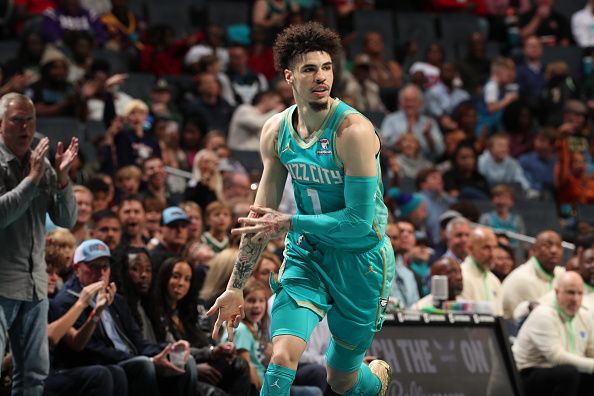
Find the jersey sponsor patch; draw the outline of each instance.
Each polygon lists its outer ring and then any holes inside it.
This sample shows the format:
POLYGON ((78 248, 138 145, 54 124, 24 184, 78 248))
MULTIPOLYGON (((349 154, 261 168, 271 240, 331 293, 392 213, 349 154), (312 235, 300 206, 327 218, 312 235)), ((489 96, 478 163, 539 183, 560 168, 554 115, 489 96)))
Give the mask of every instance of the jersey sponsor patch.
POLYGON ((321 150, 317 150, 316 153, 319 155, 323 155, 332 154, 332 151, 328 148, 330 148, 330 143, 328 139, 326 138, 321 138, 318 143, 321 147, 321 150))

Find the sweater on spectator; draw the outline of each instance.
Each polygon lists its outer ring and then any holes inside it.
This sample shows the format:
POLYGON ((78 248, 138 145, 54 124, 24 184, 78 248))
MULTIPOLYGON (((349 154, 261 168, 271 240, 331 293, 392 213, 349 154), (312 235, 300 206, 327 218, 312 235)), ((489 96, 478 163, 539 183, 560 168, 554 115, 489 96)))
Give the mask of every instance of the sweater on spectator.
POLYGON ((577 204, 594 203, 594 178, 585 175, 580 179, 570 173, 570 154, 567 137, 562 139, 558 139, 556 143, 557 147, 558 163, 556 182, 555 184, 559 203, 564 204, 577 204))
POLYGON ((104 44, 107 38, 105 30, 98 17, 98 16, 82 7, 80 7, 78 11, 73 14, 68 14, 66 10, 57 6, 56 8, 46 10, 43 15, 42 24, 41 28, 45 41, 49 43, 63 40, 65 34, 69 32, 86 31, 90 33, 98 44, 104 44))
POLYGON ((519 162, 510 156, 508 156, 500 162, 496 162, 489 151, 485 150, 479 157, 478 162, 478 171, 484 176, 491 187, 501 183, 505 184, 516 183, 520 184, 524 190, 528 190, 530 185, 524 174, 519 162))
POLYGON ((535 257, 531 257, 529 260, 512 271, 505 279, 502 284, 504 318, 509 319, 513 319, 513 313, 516 307, 523 301, 534 302, 554 288, 555 284, 555 279, 565 270, 561 267, 556 267, 553 274, 546 273, 538 261, 535 257))
POLYGON ((475 301, 491 301, 493 312, 496 315, 503 315, 501 282, 490 270, 486 270, 476 264, 470 255, 469 255, 461 265, 463 281, 463 290, 460 296, 461 299, 475 301))
POLYGON ((555 300, 553 305, 546 304, 539 306, 531 313, 519 332, 512 349, 518 370, 534 367, 548 368, 565 364, 575 365, 579 372, 590 374, 594 373, 594 319, 591 312, 582 307, 575 316, 571 317, 559 309, 555 300))
MULTIPOLYGON (((415 125, 412 126, 412 131, 419 141, 423 153, 429 158, 437 158, 444 152, 444 145, 443 138, 439 129, 436 121, 426 116, 421 115, 415 125), (434 153, 430 148, 429 144, 423 132, 428 121, 432 123, 429 133, 433 140, 434 144, 434 153)), ((401 111, 389 114, 383 121, 380 130, 382 141, 387 147, 393 147, 401 136, 408 132, 409 128, 405 113, 401 111)))
POLYGON ((542 191, 547 188, 552 188, 554 181, 554 171, 557 160, 557 156, 553 155, 547 160, 542 159, 535 151, 531 151, 520 156, 518 160, 524 172, 524 174, 528 180, 531 188, 538 191, 542 191))
POLYGON ((592 8, 590 4, 586 4, 586 6, 581 10, 573 14, 571 20, 571 30, 575 41, 579 47, 586 48, 594 46, 594 30, 591 28, 594 24, 594 16, 592 12, 592 8))

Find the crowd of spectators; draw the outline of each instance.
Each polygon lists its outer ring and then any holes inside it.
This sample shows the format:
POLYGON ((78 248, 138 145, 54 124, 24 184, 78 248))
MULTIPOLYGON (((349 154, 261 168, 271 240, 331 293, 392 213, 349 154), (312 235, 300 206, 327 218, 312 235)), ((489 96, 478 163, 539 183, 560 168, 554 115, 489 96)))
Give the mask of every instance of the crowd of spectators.
MULTIPOLYGON (((90 1, 78 0, 15 1, 5 40, 20 40, 17 51, 0 60, 0 95, 15 91, 32 99, 38 121, 69 118, 81 124, 81 152, 67 171, 78 213, 70 223, 55 213, 44 222, 47 230, 45 254, 50 302, 48 324, 51 363, 47 393, 70 386, 74 394, 124 394, 128 391, 154 394, 160 389, 183 394, 225 395, 255 394, 262 383, 262 371, 271 355, 266 302, 272 295, 267 279, 280 271, 284 240, 271 241, 245 290, 247 315, 234 342, 215 343, 211 337, 212 323, 206 312, 226 287, 237 252, 237 242, 230 233, 238 218, 247 215, 260 179, 259 136, 266 119, 294 104, 291 89, 273 67, 272 42, 282 27, 312 19, 330 25, 341 33, 346 51, 335 63, 334 95, 372 119, 382 142, 382 173, 390 215, 387 233, 395 250, 397 267, 390 300, 391 308, 432 309, 431 276, 446 275, 449 280, 449 300, 486 301, 487 311, 521 322, 539 304, 555 300, 552 290, 564 270, 562 238, 576 245, 573 268, 583 280, 564 279, 563 290, 585 284, 584 306, 594 293, 594 278, 588 258, 594 241, 594 217, 580 215, 594 202, 594 71, 592 64, 594 1, 588 1, 570 17, 557 11, 555 0, 430 0, 415 2, 315 0, 253 0, 246 24, 223 26, 201 11, 194 31, 176 32, 176 21, 152 24, 150 15, 133 0, 90 1), (415 38, 400 41, 373 30, 353 31, 357 16, 375 10, 393 15, 413 11, 416 18, 450 14, 471 16, 478 29, 466 32, 461 50, 442 39, 427 43, 415 38), (549 209, 549 230, 518 208, 531 206, 549 209), (580 50, 579 66, 544 55, 565 48, 580 50), (169 360, 176 348, 187 351, 185 364, 174 366, 169 360), (532 246, 516 241, 517 233, 536 238, 532 246), (104 367, 90 376, 85 367, 104 367), (124 69, 116 68, 115 59, 124 59, 124 69)), ((295 391, 307 396, 326 391, 321 350, 299 365, 295 391)), ((289 182, 280 209, 296 211, 289 182)), ((3 248, 13 239, 2 222, 0 233, 3 248)), ((38 127, 38 133, 55 143, 51 132, 38 127)), ((322 346, 323 330, 311 344, 322 346)))

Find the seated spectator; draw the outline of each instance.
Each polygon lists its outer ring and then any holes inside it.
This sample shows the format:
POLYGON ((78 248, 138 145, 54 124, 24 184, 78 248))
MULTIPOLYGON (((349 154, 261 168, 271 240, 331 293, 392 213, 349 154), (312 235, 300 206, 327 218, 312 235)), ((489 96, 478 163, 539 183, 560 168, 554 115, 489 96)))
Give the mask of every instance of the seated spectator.
POLYGON ((508 106, 504 111, 502 118, 503 124, 510 141, 510 155, 516 159, 522 154, 532 149, 533 140, 538 128, 537 123, 529 106, 525 102, 517 101, 508 106))
POLYGON ((376 82, 371 79, 371 60, 367 54, 360 54, 354 57, 352 73, 345 73, 344 76, 345 81, 344 94, 354 98, 354 107, 363 112, 371 112, 386 113, 387 111, 382 101, 380 94, 380 87, 376 82))
POLYGON ((257 94, 268 90, 268 81, 262 74, 256 73, 249 68, 248 63, 248 56, 247 49, 243 46, 236 44, 228 47, 229 59, 229 63, 225 72, 229 79, 234 96, 235 102, 229 102, 233 105, 246 104, 251 104, 257 94))
POLYGON ((142 204, 145 212, 144 229, 144 235, 149 239, 146 246, 148 250, 152 250, 158 243, 161 232, 161 223, 162 213, 166 206, 159 200, 155 198, 149 197, 143 199, 142 204))
POLYGON ((107 245, 111 251, 115 251, 121 242, 122 232, 122 227, 118 215, 114 212, 108 209, 104 209, 94 213, 90 225, 90 234, 92 238, 99 240, 107 245))
POLYGON ((479 32, 473 32, 468 39, 468 51, 466 57, 456 63, 456 67, 462 80, 464 89, 472 96, 478 95, 483 85, 488 78, 490 73, 491 63, 487 56, 487 41, 485 35, 479 32))
POLYGON ((541 124, 546 125, 558 125, 565 122, 565 112, 566 104, 570 103, 570 99, 578 99, 579 95, 578 87, 575 80, 571 77, 568 64, 563 61, 548 62, 545 72, 545 76, 547 83, 541 102, 539 112, 541 115, 541 124))
POLYGON ((55 8, 48 9, 43 14, 41 29, 46 42, 51 43, 68 43, 72 38, 73 33, 81 31, 87 31, 93 36, 99 45, 103 45, 107 37, 103 26, 100 21, 98 16, 90 12, 81 5, 80 0, 57 0, 57 4, 55 8))
MULTIPOLYGON (((264 373, 270 361, 272 350, 269 335, 269 323, 270 319, 268 313, 265 284, 251 277, 246 284, 243 290, 245 308, 245 316, 234 331, 233 342, 237 351, 237 355, 249 364, 249 376, 251 385, 260 391, 263 384, 264 378, 264 373)), ((227 340, 227 333, 222 339, 227 340)))
POLYGON ((502 284, 504 317, 511 320, 514 316, 514 311, 520 303, 525 302, 529 304, 535 304, 538 299, 554 288, 556 280, 564 270, 560 265, 563 252, 560 235, 553 231, 543 231, 537 235, 536 241, 531 250, 532 255, 528 261, 512 271, 502 284))
POLYGON ((60 258, 60 265, 55 267, 58 271, 57 289, 59 289, 62 285, 72 274, 72 267, 74 254, 76 246, 76 241, 74 236, 68 229, 62 228, 57 228, 46 235, 46 250, 51 249, 56 250, 60 258))
POLYGON ((94 60, 92 51, 95 46, 95 41, 93 36, 84 30, 79 32, 73 33, 71 41, 66 48, 68 52, 69 69, 68 76, 68 81, 75 85, 79 84, 83 78, 88 72, 94 60))
POLYGON ((558 201, 561 204, 567 204, 574 205, 579 204, 594 203, 594 178, 586 174, 586 162, 582 153, 577 151, 570 153, 568 139, 566 135, 561 135, 557 140, 556 144, 557 148, 558 163, 555 172, 555 188, 558 201))
POLYGON ((503 112, 508 106, 519 98, 517 90, 517 85, 513 83, 515 80, 515 65, 510 58, 499 57, 494 60, 491 65, 491 72, 488 82, 484 85, 483 94, 483 99, 485 107, 480 110, 480 115, 481 119, 479 122, 480 126, 486 125, 489 131, 496 132, 500 132, 503 128, 502 120, 503 112))
POLYGON ((429 89, 436 85, 439 81, 440 73, 445 57, 445 52, 442 46, 438 43, 430 43, 427 47, 424 60, 413 63, 409 70, 409 74, 412 82, 423 89, 429 89))
MULTIPOLYGON (((171 342, 185 339, 190 345, 190 351, 197 364, 198 376, 206 389, 214 388, 215 391, 224 391, 231 395, 245 394, 250 382, 248 366, 242 359, 236 359, 237 353, 234 345, 230 342, 215 346, 211 344, 208 335, 204 334, 200 328, 198 322, 197 299, 200 286, 192 268, 187 262, 180 258, 173 257, 166 260, 161 266, 156 282, 153 303, 151 307, 153 315, 152 322, 159 342, 171 342)), ((208 393, 201 389, 200 394, 208 393)))
POLYGON ((207 231, 202 234, 201 239, 202 242, 207 244, 216 254, 229 247, 229 237, 230 229, 232 225, 231 220, 232 215, 231 210, 228 206, 221 201, 214 201, 207 205, 205 212, 205 223, 207 227, 207 231))
POLYGON ((76 240, 76 245, 79 245, 83 241, 90 238, 90 233, 88 228, 88 224, 91 219, 93 211, 92 206, 93 200, 93 196, 90 190, 86 187, 77 185, 72 188, 74 192, 77 205, 77 219, 75 224, 71 231, 76 240))
MULTIPOLYGON (((563 271, 563 267, 556 267, 556 277, 553 283, 558 284, 559 277, 565 272, 576 271, 581 276, 584 283, 584 291, 582 303, 583 307, 589 310, 594 309, 594 250, 590 241, 586 246, 579 246, 576 254, 569 261, 565 263, 565 271, 563 271)), ((535 301, 525 301, 517 305, 513 313, 513 318, 519 322, 526 318, 537 306, 554 304, 555 300, 555 290, 552 288, 535 301)), ((577 242, 578 246, 589 238, 585 238, 577 242)))
POLYGON ((165 209, 162 214, 161 229, 161 233, 159 243, 155 246, 151 252, 151 258, 154 268, 158 270, 164 261, 168 258, 181 255, 188 241, 188 228, 190 220, 186 213, 181 208, 173 206, 165 209))
POLYGON ((210 203, 219 199, 222 195, 222 176, 218 169, 219 163, 219 159, 216 153, 211 150, 204 149, 197 153, 194 160, 193 173, 193 180, 190 181, 184 195, 184 200, 188 200, 196 202, 201 207, 205 207, 210 203))
POLYGON ((200 117, 185 117, 182 124, 180 141, 180 145, 186 155, 186 163, 180 168, 185 169, 192 169, 194 162, 195 156, 202 147, 201 145, 201 141, 205 132, 205 123, 200 117))
POLYGON ((513 190, 508 185, 497 185, 491 189, 491 198, 494 210, 482 214, 479 220, 479 223, 491 228, 495 231, 510 231, 522 234, 526 233, 525 225, 521 215, 512 211, 514 204, 513 190))
POLYGON ((433 166, 432 162, 427 159, 421 151, 421 147, 419 141, 415 135, 411 133, 406 133, 397 140, 396 146, 400 153, 396 155, 396 159, 400 168, 399 174, 401 177, 416 178, 419 171, 433 166))
POLYGON ((509 274, 513 271, 515 267, 514 252, 510 246, 503 244, 500 241, 497 246, 493 252, 493 257, 491 270, 496 277, 502 282, 506 279, 509 274))
POLYGON ((545 73, 545 68, 542 61, 543 49, 540 39, 533 35, 526 38, 523 42, 523 53, 524 57, 523 62, 516 67, 516 82, 519 86, 520 97, 525 100, 534 108, 538 103, 546 86, 545 73))
POLYGON ((486 179, 490 186, 494 186, 498 184, 510 184, 515 183, 521 186, 527 195, 533 193, 529 191, 530 185, 524 174, 522 169, 517 160, 516 160, 509 155, 509 137, 505 134, 497 134, 488 139, 487 148, 479 158, 478 163, 478 170, 486 179))
POLYGON ((594 47, 594 37, 591 26, 594 22, 594 17, 592 11, 592 1, 587 1, 584 8, 574 13, 571 18, 571 29, 575 43, 580 47, 585 48, 594 47))
POLYGON ((134 53, 142 48, 141 37, 146 27, 144 22, 138 18, 130 9, 128 0, 111 0, 111 10, 102 15, 100 19, 105 29, 107 38, 105 44, 105 48, 118 51, 128 51, 134 53))
POLYGON ((415 182, 420 195, 423 199, 427 210, 427 216, 426 221, 429 237, 429 244, 434 245, 438 244, 440 239, 439 224, 439 219, 441 215, 447 211, 455 200, 445 193, 443 179, 442 175, 437 168, 431 167, 425 169, 418 173, 415 182))
MULTIPOLYGON (((82 118, 87 121, 102 121, 107 125, 111 124, 119 116, 123 115, 126 105, 134 99, 129 95, 117 88, 129 77, 125 74, 110 74, 110 66, 108 62, 102 59, 97 59, 89 66, 86 74, 81 82, 81 94, 82 108, 80 111, 82 118)), ((121 121, 117 119, 118 124, 121 121)))
POLYGON ((74 117, 77 113, 77 93, 74 86, 67 80, 69 67, 69 63, 61 51, 53 47, 48 46, 44 52, 41 62, 40 79, 27 88, 26 93, 35 104, 36 114, 40 117, 74 117))
POLYGON ((182 118, 179 110, 173 99, 173 95, 172 88, 165 79, 158 79, 153 86, 150 93, 151 98, 148 104, 149 105, 150 113, 155 117, 160 117, 168 120, 181 121, 182 118))
MULTIPOLYGON (((93 317, 100 317, 102 313, 113 301, 116 289, 114 283, 108 285, 102 280, 91 284, 82 289, 76 303, 62 316, 57 316, 53 307, 53 299, 50 300, 49 319, 47 329, 48 341, 51 354, 62 339, 73 348, 84 348, 98 326, 93 317), (81 314, 89 305, 93 307, 93 315, 78 330, 73 327, 81 314)), ((93 365, 66 369, 57 369, 52 367, 48 376, 45 381, 44 394, 66 394, 76 396, 95 396, 105 395, 124 396, 128 395, 128 384, 124 370, 120 367, 113 365, 93 365)), ((53 296, 55 292, 55 279, 63 264, 50 248, 46 253, 48 277, 48 296, 53 296)))
POLYGON ((166 182, 168 180, 163 161, 160 157, 153 156, 145 159, 142 163, 143 176, 142 176, 144 184, 140 194, 145 198, 151 197, 156 199, 165 206, 172 203, 172 195, 166 182))
MULTIPOLYGON (((448 297, 446 301, 455 301, 459 299, 463 288, 463 280, 460 266, 453 258, 447 257, 443 257, 432 264, 430 275, 432 277, 438 275, 447 276, 448 280, 447 287, 448 285, 448 297)), ((436 307, 433 294, 428 294, 411 307, 416 310, 421 310, 432 307, 440 308, 436 307)))
POLYGON ((468 255, 468 241, 471 231, 471 225, 468 220, 460 215, 459 217, 455 217, 448 222, 445 229, 446 237, 447 249, 443 256, 454 259, 458 264, 462 263, 468 255))
POLYGON ((204 225, 201 206, 192 201, 185 201, 181 203, 180 202, 179 207, 184 210, 190 219, 190 223, 188 227, 189 235, 189 242, 199 241, 204 229, 204 225))
POLYGON ((251 188, 251 181, 249 176, 246 173, 234 171, 236 172, 226 172, 223 178, 223 201, 231 204, 235 201, 240 200, 248 200, 252 202, 253 192, 251 188))
POLYGON ((143 338, 154 344, 157 340, 148 313, 154 309, 151 299, 153 287, 153 278, 152 265, 150 260, 149 253, 145 248, 133 247, 126 247, 120 254, 120 286, 119 291, 126 299, 130 312, 136 323, 142 332, 143 338))
POLYGON ((461 103, 455 111, 453 117, 453 119, 456 124, 465 134, 465 140, 469 140, 474 146, 477 153, 481 153, 483 151, 489 132, 487 126, 479 126, 478 122, 479 118, 477 110, 471 102, 464 103, 461 103))
POLYGON ((126 196, 137 195, 139 192, 143 174, 137 166, 132 165, 128 165, 121 168, 116 172, 115 179, 116 188, 121 196, 126 196))
POLYGON ((491 229, 484 227, 478 227, 472 230, 468 243, 468 248, 469 254, 461 265, 463 281, 463 290, 460 297, 465 300, 489 302, 493 314, 499 316, 503 315, 501 284, 498 278, 491 272, 491 268, 493 251, 496 247, 497 243, 495 235, 491 229))
POLYGON ((15 27, 15 31, 20 34, 27 34, 23 30, 28 21, 34 22, 39 19, 44 12, 55 7, 55 0, 44 0, 40 1, 32 0, 15 0, 13 3, 14 8, 13 15, 15 27))
POLYGON ((196 88, 197 96, 187 101, 183 107, 184 116, 198 116, 205 120, 208 130, 217 129, 227 133, 234 108, 222 96, 221 86, 215 73, 202 72, 194 76, 194 80, 196 83, 196 88))
POLYGON ((484 176, 478 171, 477 160, 477 155, 474 146, 471 141, 466 140, 458 144, 453 154, 452 168, 443 174, 444 188, 453 198, 464 199, 488 199, 489 195, 488 183, 484 176))
MULTIPOLYGON (((120 366, 126 373, 131 394, 159 395, 159 389, 166 390, 168 394, 191 395, 196 382, 194 362, 190 358, 183 368, 178 367, 168 360, 167 356, 171 350, 186 351, 186 358, 190 352, 188 342, 182 341, 170 344, 163 349, 158 345, 151 343, 144 339, 129 310, 127 304, 121 295, 115 294, 112 304, 99 315, 88 308, 83 311, 73 327, 80 330, 88 321, 99 323, 104 331, 94 331, 85 346, 79 349, 63 343, 57 352, 55 361, 58 367, 74 367, 93 364, 112 364, 120 366)), ((80 246, 75 253, 75 276, 70 279, 54 299, 55 313, 61 316, 75 305, 84 287, 99 281, 108 282, 110 275, 110 262, 111 254, 109 248, 98 240, 89 240, 80 246)))
POLYGON ((395 274, 391 285, 390 300, 390 304, 404 309, 410 307, 419 300, 419 293, 417 284, 414 273, 410 269, 405 266, 403 255, 408 249, 416 243, 414 239, 414 226, 410 223, 404 221, 399 223, 389 223, 386 228, 386 234, 390 239, 391 244, 395 253, 396 264, 395 269, 395 274))
POLYGON ((556 297, 553 304, 542 304, 533 311, 521 328, 512 349, 517 366, 524 384, 524 388, 527 395, 587 395, 594 385, 592 373, 594 362, 594 346, 592 336, 594 329, 594 324, 591 313, 582 307, 582 300, 584 289, 583 279, 576 273, 572 271, 560 276, 555 292, 556 297))
POLYGON ((264 91, 255 95, 252 104, 246 103, 239 106, 234 112, 230 122, 228 140, 229 149, 236 150, 259 152, 260 136, 264 123, 273 115, 285 109, 281 101, 279 95, 273 91, 264 91))
POLYGON ((238 255, 238 249, 235 247, 229 247, 218 254, 209 262, 209 268, 200 293, 200 298, 204 303, 205 308, 209 309, 213 305, 215 301, 225 290, 234 267, 234 265, 238 255))
POLYGON ((422 115, 423 103, 423 95, 419 88, 413 85, 408 85, 399 92, 400 111, 390 114, 383 120, 381 128, 381 137, 384 144, 389 147, 393 147, 399 137, 406 133, 412 133, 418 138, 424 155, 431 159, 435 159, 439 157, 444 149, 443 139, 440 132, 436 121, 429 117, 422 115))
POLYGON ((402 86, 403 74, 400 64, 396 61, 386 59, 384 50, 385 48, 382 36, 379 32, 370 31, 364 35, 363 50, 369 57, 370 63, 370 78, 380 87, 380 95, 384 98, 383 102, 389 109, 393 109, 392 103, 395 103, 397 90, 402 86))
POLYGON ((272 42, 278 33, 286 26, 288 19, 290 13, 294 13, 299 11, 299 5, 297 2, 286 0, 275 0, 271 1, 263 0, 256 0, 252 8, 251 21, 253 26, 265 29, 268 37, 268 40, 272 42))
POLYGON ((278 256, 271 252, 265 250, 257 262, 252 274, 252 277, 261 282, 267 286, 266 296, 268 300, 272 296, 273 292, 270 286, 269 280, 271 276, 276 280, 279 271, 281 266, 281 262, 278 256))
POLYGON ((522 40, 526 40, 529 36, 536 35, 541 41, 545 45, 551 46, 556 45, 568 46, 571 42, 571 31, 569 22, 565 16, 554 9, 554 0, 536 0, 531 10, 521 14, 519 18, 520 34, 522 40))
POLYGON ((86 184, 86 186, 91 192, 93 198, 92 205, 93 212, 110 208, 113 202, 114 192, 113 194, 111 190, 113 186, 109 184, 100 176, 94 175, 86 184))
MULTIPOLYGON (((41 75, 41 60, 45 52, 46 45, 39 31, 32 31, 23 34, 20 40, 19 47, 14 58, 6 60, 2 68, 6 79, 11 79, 17 76, 21 81, 14 80, 19 83, 15 86, 20 87, 24 84, 27 85, 37 81, 41 75)), ((20 88, 17 92, 24 92, 20 88)), ((7 93, 12 91, 7 91, 7 93)))
POLYGON ((182 60, 188 49, 199 39, 199 34, 195 34, 178 40, 175 39, 175 31, 172 26, 165 24, 156 24, 147 29, 146 36, 146 41, 141 48, 140 53, 140 71, 153 74, 158 77, 166 75, 179 75, 182 71, 182 60))
POLYGON ((567 137, 568 142, 568 146, 570 153, 576 152, 580 152, 583 156, 587 163, 587 173, 593 173, 594 167, 592 156, 590 152, 590 143, 594 135, 592 131, 592 126, 588 119, 588 109, 584 103, 578 100, 571 99, 566 101, 563 107, 562 123, 558 128, 558 135, 567 137))
POLYGON ((438 120, 443 129, 456 129, 458 126, 451 117, 459 104, 470 99, 470 95, 464 90, 456 86, 457 73, 455 66, 452 63, 446 62, 441 67, 440 72, 439 81, 426 92, 427 111, 429 115, 438 120))
POLYGON ((535 190, 542 193, 553 188, 554 178, 554 171, 557 160, 554 150, 557 131, 550 127, 545 127, 540 130, 534 138, 532 150, 520 156, 518 160, 530 185, 531 189, 535 190))
POLYGON ((122 236, 121 243, 123 246, 142 247, 146 247, 148 240, 147 236, 145 234, 145 212, 142 200, 139 196, 131 196, 129 197, 124 197, 120 203, 118 210, 118 214, 122 227, 122 236))

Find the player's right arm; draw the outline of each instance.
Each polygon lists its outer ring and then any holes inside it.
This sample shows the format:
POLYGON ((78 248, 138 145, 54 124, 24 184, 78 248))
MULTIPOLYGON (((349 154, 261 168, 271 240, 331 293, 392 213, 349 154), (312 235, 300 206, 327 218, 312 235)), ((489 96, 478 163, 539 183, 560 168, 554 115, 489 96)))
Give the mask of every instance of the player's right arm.
MULTIPOLYGON (((230 341, 233 336, 232 326, 237 326, 243 315, 243 289, 255 266, 261 254, 265 248, 269 240, 265 238, 253 238, 254 234, 242 234, 239 250, 239 254, 225 292, 218 298, 207 314, 212 316, 218 309, 219 315, 215 323, 212 336, 216 339, 220 328, 225 321, 230 341)), ((287 170, 281 163, 278 155, 277 146, 279 129, 283 113, 274 116, 266 122, 263 128, 260 141, 260 148, 263 164, 263 172, 255 200, 254 206, 258 207, 277 208, 281 200, 287 176, 287 170)), ((248 217, 254 217, 258 216, 257 212, 251 211, 248 217)))

